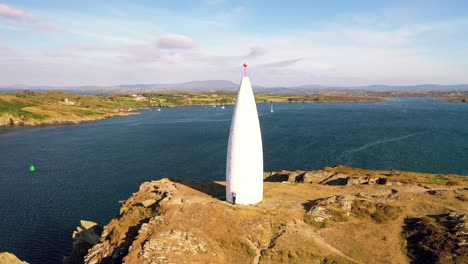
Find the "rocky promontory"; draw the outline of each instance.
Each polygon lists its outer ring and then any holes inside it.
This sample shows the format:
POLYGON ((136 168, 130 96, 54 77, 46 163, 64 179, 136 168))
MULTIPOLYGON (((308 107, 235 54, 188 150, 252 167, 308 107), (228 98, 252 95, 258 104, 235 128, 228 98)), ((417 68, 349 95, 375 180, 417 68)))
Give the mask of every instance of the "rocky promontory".
POLYGON ((397 171, 375 171, 339 166, 315 171, 285 171, 265 173, 264 200, 256 205, 233 205, 224 201, 225 182, 184 181, 165 179, 143 183, 138 191, 121 204, 119 215, 102 228, 91 222, 83 222, 73 235, 75 241, 72 254, 65 259, 65 263, 324 263, 468 263, 468 229, 466 217, 467 212, 468 180, 467 176, 416 173, 397 171))

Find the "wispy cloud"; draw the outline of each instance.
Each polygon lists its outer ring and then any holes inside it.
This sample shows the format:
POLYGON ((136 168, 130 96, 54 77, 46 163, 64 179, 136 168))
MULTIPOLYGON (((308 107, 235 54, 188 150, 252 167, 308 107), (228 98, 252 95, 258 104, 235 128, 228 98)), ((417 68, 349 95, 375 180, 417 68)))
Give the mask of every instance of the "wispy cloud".
POLYGON ((261 65, 261 67, 272 68, 278 68, 287 67, 297 63, 303 60, 303 58, 294 58, 296 59, 291 59, 278 61, 274 62, 268 63, 261 65))
POLYGON ((168 64, 171 64, 183 62, 185 59, 185 53, 182 51, 184 50, 176 51, 158 48, 154 43, 145 43, 147 44, 131 45, 120 48, 124 52, 120 57, 123 63, 152 63, 156 62, 168 64))
POLYGON ((80 44, 76 45, 71 45, 65 48, 78 51, 117 51, 120 49, 117 47, 111 47, 93 44, 80 44))
POLYGON ((27 22, 36 21, 33 17, 22 10, 15 8, 2 4, 0 4, 0 16, 5 18, 14 20, 19 21, 23 21, 27 22))
POLYGON ((183 35, 173 34, 167 34, 169 35, 164 35, 160 37, 156 44, 158 48, 169 49, 193 49, 198 47, 197 43, 191 38, 187 36, 183 35))
POLYGON ((248 57, 252 58, 257 57, 264 55, 268 53, 268 51, 265 47, 259 46, 255 46, 257 47, 252 47, 249 52, 247 56, 248 57))
POLYGON ((80 30, 74 30, 69 32, 75 35, 87 38, 90 38, 99 41, 103 41, 111 43, 123 43, 132 44, 137 43, 140 41, 134 39, 128 38, 125 36, 120 36, 112 35, 105 33, 84 31, 80 30))
POLYGON ((63 29, 51 24, 44 22, 28 13, 23 10, 3 4, 0 4, 0 17, 21 23, 27 24, 32 26, 36 29, 47 31, 63 32, 63 29))

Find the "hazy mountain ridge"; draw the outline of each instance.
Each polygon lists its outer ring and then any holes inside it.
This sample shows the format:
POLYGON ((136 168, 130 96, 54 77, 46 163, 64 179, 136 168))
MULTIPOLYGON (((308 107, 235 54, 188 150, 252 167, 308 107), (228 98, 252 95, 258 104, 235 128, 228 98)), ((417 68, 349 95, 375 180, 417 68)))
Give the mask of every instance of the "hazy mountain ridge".
MULTIPOLYGON (((14 91, 28 89, 38 90, 99 91, 105 92, 114 91, 185 91, 189 92, 193 91, 200 92, 225 91, 236 91, 238 87, 237 83, 227 80, 200 80, 180 83, 152 84, 128 84, 109 86, 97 86, 93 85, 83 86, 27 86, 17 85, 0 87, 0 91, 14 91)), ((330 86, 315 84, 309 84, 298 86, 281 86, 275 87, 253 86, 256 92, 278 94, 307 94, 316 92, 337 91, 360 91, 379 92, 402 91, 468 91, 468 84, 441 85, 437 84, 405 85, 400 86, 386 85, 347 86, 330 86)))

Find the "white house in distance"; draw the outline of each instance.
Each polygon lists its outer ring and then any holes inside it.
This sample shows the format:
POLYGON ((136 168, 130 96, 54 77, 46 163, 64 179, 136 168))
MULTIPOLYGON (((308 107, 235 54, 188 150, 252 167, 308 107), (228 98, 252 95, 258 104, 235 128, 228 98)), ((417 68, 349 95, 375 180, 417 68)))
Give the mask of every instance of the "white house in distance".
MULTIPOLYGON (((226 176, 226 199, 228 202, 247 205, 257 203, 263 200, 263 154, 261 133, 258 115, 252 87, 249 79, 244 71, 244 77, 242 78, 232 118, 227 153, 226 176)), ((245 71, 248 64, 244 64, 245 71)))
POLYGON ((145 96, 137 94, 133 94, 131 95, 134 100, 137 101, 146 101, 147 99, 145 96))

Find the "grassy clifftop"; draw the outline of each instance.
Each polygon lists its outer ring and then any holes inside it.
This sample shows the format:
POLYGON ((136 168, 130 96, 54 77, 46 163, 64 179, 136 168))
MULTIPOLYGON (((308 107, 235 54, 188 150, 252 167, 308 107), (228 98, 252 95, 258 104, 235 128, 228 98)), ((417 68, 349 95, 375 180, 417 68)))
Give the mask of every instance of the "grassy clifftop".
POLYGON ((468 255, 466 216, 468 209, 466 202, 468 183, 467 176, 427 174, 398 171, 375 171, 340 166, 316 171, 286 171, 265 173, 264 200, 256 205, 233 205, 224 201, 225 182, 178 181, 166 179, 143 183, 138 191, 121 203, 119 215, 98 232, 90 228, 80 227, 75 234, 74 252, 64 263, 318 263, 466 263, 468 255), (98 242, 90 240, 89 237, 99 237, 98 242))

